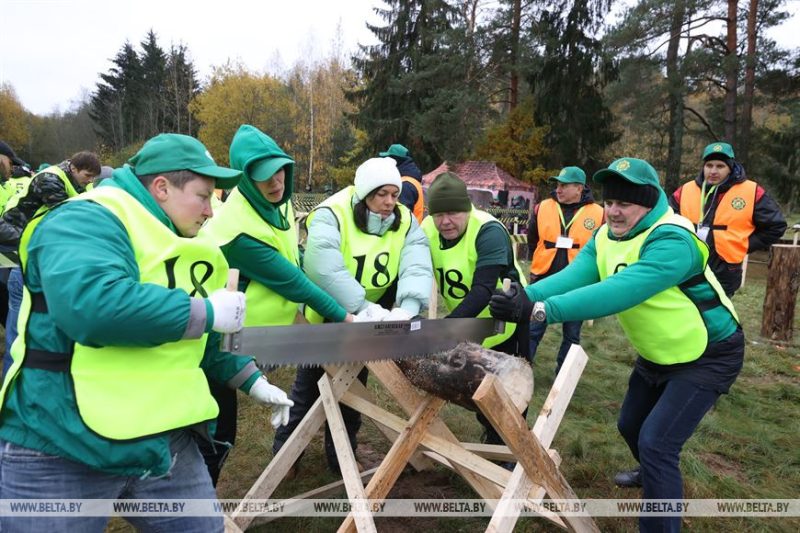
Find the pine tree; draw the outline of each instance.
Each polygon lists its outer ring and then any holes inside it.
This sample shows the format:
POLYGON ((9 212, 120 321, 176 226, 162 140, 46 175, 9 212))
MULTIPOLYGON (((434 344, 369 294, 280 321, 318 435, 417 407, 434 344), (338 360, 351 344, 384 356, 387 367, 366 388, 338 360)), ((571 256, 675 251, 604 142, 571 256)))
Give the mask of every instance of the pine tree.
POLYGON ((438 62, 445 63, 449 57, 441 39, 451 28, 456 12, 445 0, 384 0, 388 7, 374 9, 385 22, 385 26, 367 25, 381 43, 371 46, 361 46, 359 56, 353 58, 353 64, 360 77, 361 86, 347 95, 361 109, 355 118, 358 126, 367 132, 369 137, 366 149, 376 152, 393 143, 402 143, 409 147, 419 163, 429 163, 436 155, 436 151, 426 139, 412 132, 412 121, 424 110, 425 100, 434 97, 432 86, 420 86, 423 74, 432 66, 428 58, 438 57, 438 62))
POLYGON ((127 41, 112 60, 113 66, 107 73, 100 74, 101 79, 92 95, 90 115, 95 124, 96 130, 104 145, 113 151, 144 141, 152 136, 165 131, 193 134, 197 134, 197 125, 188 110, 190 101, 199 93, 200 88, 195 70, 185 45, 172 46, 168 55, 158 44, 156 35, 151 29, 141 43, 141 52, 137 52, 133 45, 127 41))
POLYGON ((551 3, 550 8, 542 11, 539 22, 533 29, 542 46, 542 53, 536 60, 528 79, 536 100, 535 116, 537 124, 550 127, 546 142, 551 154, 548 166, 554 168, 570 164, 580 165, 592 169, 603 165, 605 148, 618 137, 612 129, 612 116, 603 98, 603 88, 615 75, 614 65, 603 57, 602 43, 594 36, 608 8, 608 0, 564 0, 551 3))
POLYGON ((105 144, 116 150, 139 139, 142 104, 142 68, 140 60, 133 46, 127 40, 123 46, 112 61, 114 65, 107 73, 100 75, 102 82, 98 84, 96 92, 92 98, 92 109, 91 116, 97 127, 97 132, 105 144))
POLYGON ((166 84, 167 74, 166 69, 167 57, 157 42, 155 33, 150 29, 141 44, 141 70, 142 74, 141 87, 142 93, 141 97, 143 113, 141 117, 141 134, 148 138, 165 130, 166 84))
POLYGON ((164 92, 165 98, 165 128, 171 131, 191 135, 197 135, 198 125, 189 109, 190 102, 200 93, 201 87, 197 77, 197 73, 186 46, 180 44, 171 46, 166 65, 166 76, 164 92))

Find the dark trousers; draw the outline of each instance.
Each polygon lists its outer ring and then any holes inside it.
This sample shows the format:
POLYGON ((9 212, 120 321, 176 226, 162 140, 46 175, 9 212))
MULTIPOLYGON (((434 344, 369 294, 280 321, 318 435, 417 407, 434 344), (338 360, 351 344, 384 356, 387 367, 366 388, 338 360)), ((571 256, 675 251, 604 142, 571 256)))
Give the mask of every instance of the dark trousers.
POLYGON ((737 264, 724 262, 719 256, 712 255, 709 260, 709 265, 720 283, 726 295, 731 298, 737 290, 741 287, 743 271, 741 263, 737 264))
MULTIPOLYGON (((580 344, 580 334, 582 325, 582 321, 570 321, 562 323, 562 341, 557 356, 555 374, 559 373, 561 367, 572 344, 580 344)), ((547 328, 547 322, 531 321, 529 330, 530 332, 530 343, 531 363, 535 359, 537 350, 547 328)))
POLYGON ((201 452, 214 486, 216 485, 223 466, 231 449, 235 442, 237 430, 237 420, 238 410, 237 391, 216 383, 209 381, 210 392, 217 402, 219 407, 219 413, 216 423, 216 429, 212 436, 214 443, 198 438, 198 446, 201 452))
MULTIPOLYGON (((713 406, 720 394, 716 391, 704 389, 686 380, 672 379, 658 385, 651 383, 634 369, 629 380, 629 385, 618 420, 618 428, 634 456, 640 463, 644 499, 679 499, 683 498, 682 479, 679 465, 681 449, 692 434, 707 411, 713 406)), ((676 532, 680 530, 681 518, 677 516, 653 517, 640 517, 639 523, 641 532, 676 532)))
MULTIPOLYGON (((299 367, 290 394, 290 398, 294 403, 290 410, 290 416, 288 424, 277 429, 275 433, 273 444, 273 454, 278 452, 311 408, 320 395, 318 382, 325 372, 321 367, 299 367)), ((339 404, 352 449, 355 451, 357 444, 357 434, 361 424, 361 414, 345 405, 339 404)), ((329 468, 335 472, 339 472, 339 466, 335 448, 329 428, 326 422, 325 429, 325 451, 329 468)), ((366 386, 368 370, 365 366, 357 377, 366 386)))
POLYGON ((741 287, 743 270, 742 270, 741 265, 725 265, 718 268, 714 269, 715 274, 726 295, 730 298, 732 298, 735 292, 741 287))
POLYGON ((6 302, 6 315, 4 319, 5 329, 5 350, 3 361, 2 376, 4 377, 13 362, 11 355, 11 347, 18 334, 17 324, 23 295, 24 282, 22 273, 20 268, 15 268, 11 269, 2 269, 8 273, 5 287, 3 286, 4 291, 0 291, 0 299, 3 299, 2 292, 7 295, 6 302))

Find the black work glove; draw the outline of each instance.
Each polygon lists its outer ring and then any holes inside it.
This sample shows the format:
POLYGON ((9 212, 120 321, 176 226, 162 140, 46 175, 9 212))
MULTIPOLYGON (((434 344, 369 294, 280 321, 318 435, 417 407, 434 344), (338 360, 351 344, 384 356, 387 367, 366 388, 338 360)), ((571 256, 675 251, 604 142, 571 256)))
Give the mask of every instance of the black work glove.
POLYGON ((490 299, 489 305, 491 314, 495 319, 516 323, 522 322, 531 315, 532 308, 534 303, 528 298, 523 287, 517 282, 513 282, 510 287, 507 293, 500 289, 496 289, 490 299))

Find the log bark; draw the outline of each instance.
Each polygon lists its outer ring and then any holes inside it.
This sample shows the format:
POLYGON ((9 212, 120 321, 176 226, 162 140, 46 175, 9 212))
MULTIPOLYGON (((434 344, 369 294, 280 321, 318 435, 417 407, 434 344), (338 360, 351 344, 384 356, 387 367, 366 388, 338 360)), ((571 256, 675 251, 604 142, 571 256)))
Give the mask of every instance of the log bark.
POLYGON ((533 393, 533 374, 530 365, 522 358, 485 348, 475 343, 462 343, 449 351, 425 357, 398 361, 397 365, 412 384, 424 391, 474 411, 479 410, 472 400, 473 395, 487 374, 493 374, 497 376, 520 413, 527 408, 533 393))
POLYGON ((800 285, 800 246, 788 245, 772 245, 770 253, 766 291, 764 302, 761 335, 771 340, 789 342, 793 335, 793 325, 798 289, 800 285))

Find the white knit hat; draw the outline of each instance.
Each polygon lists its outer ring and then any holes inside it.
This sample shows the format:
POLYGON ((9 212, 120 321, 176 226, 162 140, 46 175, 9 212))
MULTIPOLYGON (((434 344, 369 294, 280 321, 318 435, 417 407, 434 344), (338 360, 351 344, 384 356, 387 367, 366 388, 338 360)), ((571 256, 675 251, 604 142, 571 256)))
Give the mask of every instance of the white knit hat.
POLYGON ((395 185, 399 190, 402 186, 401 177, 394 159, 390 157, 369 158, 356 169, 354 184, 356 194, 360 200, 365 199, 369 193, 385 185, 395 185))

